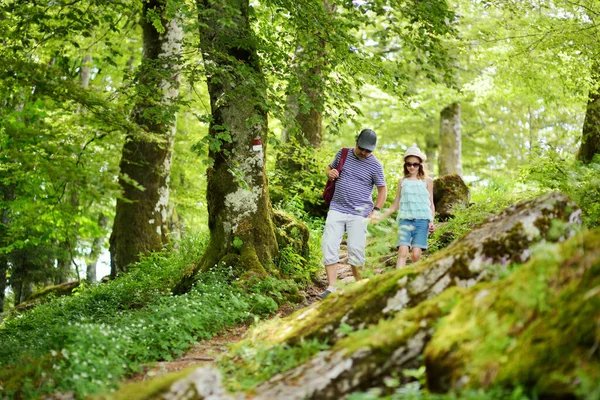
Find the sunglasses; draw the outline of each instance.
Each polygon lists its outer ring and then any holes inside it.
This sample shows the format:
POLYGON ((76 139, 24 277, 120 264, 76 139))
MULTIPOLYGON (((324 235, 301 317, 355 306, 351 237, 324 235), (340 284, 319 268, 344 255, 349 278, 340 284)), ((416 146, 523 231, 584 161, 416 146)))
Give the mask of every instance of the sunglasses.
POLYGON ((406 162, 405 165, 407 167, 414 167, 416 168, 420 166, 422 164, 420 163, 410 163, 406 162))
POLYGON ((363 152, 371 153, 372 151, 367 149, 361 148, 363 147, 358 146, 358 149, 363 152))

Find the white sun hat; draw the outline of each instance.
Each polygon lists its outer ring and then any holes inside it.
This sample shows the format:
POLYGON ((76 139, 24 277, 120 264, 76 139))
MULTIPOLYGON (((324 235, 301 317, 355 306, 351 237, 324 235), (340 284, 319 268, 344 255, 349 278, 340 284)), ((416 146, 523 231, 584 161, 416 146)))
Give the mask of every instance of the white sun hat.
POLYGON ((405 153, 404 158, 405 159, 410 156, 414 156, 420 158, 422 162, 427 160, 427 156, 422 152, 416 144, 414 144, 408 148, 405 153))

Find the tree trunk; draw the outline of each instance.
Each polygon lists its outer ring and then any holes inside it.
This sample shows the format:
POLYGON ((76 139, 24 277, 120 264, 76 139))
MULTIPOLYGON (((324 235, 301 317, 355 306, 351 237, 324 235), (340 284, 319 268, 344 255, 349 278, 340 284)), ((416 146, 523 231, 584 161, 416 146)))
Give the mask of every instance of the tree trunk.
POLYGON ((91 72, 91 68, 92 62, 93 60, 91 55, 85 55, 83 58, 82 63, 80 69, 80 83, 82 88, 86 89, 89 87, 89 83, 91 72))
POLYGON ((144 17, 142 21, 144 46, 142 64, 139 71, 138 96, 132 119, 149 135, 142 137, 129 135, 124 146, 120 166, 120 183, 123 189, 122 198, 118 199, 113 229, 110 240, 111 264, 111 276, 126 270, 128 265, 138 260, 141 254, 161 250, 168 241, 167 216, 172 149, 176 126, 177 99, 179 94, 179 69, 183 34, 179 19, 166 17, 165 0, 154 0, 144 3, 144 17), (161 34, 149 19, 155 13, 160 16, 163 30, 161 34))
MULTIPOLYGON (((596 154, 600 154, 600 91, 595 87, 590 89, 589 96, 582 132, 581 142, 577 157, 578 160, 584 163, 590 163, 596 154)), ((600 63, 596 63, 593 68, 592 75, 592 81, 597 85, 600 81, 600 63)))
POLYGON ((443 109, 440 115, 440 139, 439 164, 439 175, 456 174, 462 176, 462 167, 461 154, 462 150, 461 137, 461 113, 460 104, 454 103, 443 109))
MULTIPOLYGON (((7 284, 7 275, 9 267, 9 257, 3 250, 0 254, 0 313, 2 313, 4 309, 5 292, 7 284)), ((0 248, 7 246, 8 242, 7 235, 9 226, 11 222, 10 209, 8 206, 5 208, 0 209, 0 248)), ((15 185, 5 185, 0 180, 1 198, 5 204, 15 200, 15 185)))
POLYGON ((4 255, 0 255, 0 314, 4 311, 5 293, 6 289, 8 265, 8 258, 4 255))
POLYGON ((435 164, 434 162, 439 145, 440 135, 435 134, 435 124, 432 119, 428 119, 428 123, 427 125, 432 127, 432 129, 428 129, 425 138, 425 153, 427 157, 427 166, 430 173, 434 173, 433 169, 435 164))
MULTIPOLYGON (((86 279, 89 283, 93 283, 97 281, 97 262, 100 255, 102 253, 105 236, 103 236, 94 238, 90 252, 88 262, 86 266, 86 279)), ((102 212, 98 218, 98 225, 103 232, 108 224, 108 220, 106 216, 102 212)))
POLYGON ((209 128, 209 134, 212 141, 221 144, 217 150, 212 146, 208 154, 214 164, 207 170, 207 196, 210 236, 209 244, 201 261, 178 286, 175 291, 179 293, 189 290, 193 281, 193 273, 198 270, 205 270, 223 261, 230 265, 236 264, 247 273, 266 275, 264 267, 270 265, 279 251, 275 235, 265 167, 267 127, 266 92, 264 76, 261 71, 248 16, 249 0, 236 0, 226 1, 198 1, 200 33, 200 44, 204 58, 211 105, 212 118, 209 128), (218 21, 231 21, 227 26, 218 21))
MULTIPOLYGON (((318 64, 307 68, 305 65, 314 60, 311 60, 313 53, 306 53, 306 50, 299 46, 296 55, 299 64, 296 69, 300 86, 300 92, 289 95, 287 104, 289 111, 297 125, 286 129, 282 138, 282 142, 288 142, 293 138, 302 145, 309 145, 316 149, 319 148, 322 140, 322 122, 323 90, 321 76, 322 67, 318 64)), ((324 51, 319 51, 316 58, 320 59, 324 59, 324 51)))

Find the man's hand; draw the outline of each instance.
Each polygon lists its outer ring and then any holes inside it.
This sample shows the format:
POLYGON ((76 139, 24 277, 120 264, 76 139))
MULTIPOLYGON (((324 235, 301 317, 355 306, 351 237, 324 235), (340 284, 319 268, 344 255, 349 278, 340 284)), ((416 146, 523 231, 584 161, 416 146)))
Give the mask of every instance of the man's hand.
POLYGON ((334 180, 338 178, 339 178, 339 173, 337 169, 330 169, 327 173, 327 175, 330 180, 334 180))

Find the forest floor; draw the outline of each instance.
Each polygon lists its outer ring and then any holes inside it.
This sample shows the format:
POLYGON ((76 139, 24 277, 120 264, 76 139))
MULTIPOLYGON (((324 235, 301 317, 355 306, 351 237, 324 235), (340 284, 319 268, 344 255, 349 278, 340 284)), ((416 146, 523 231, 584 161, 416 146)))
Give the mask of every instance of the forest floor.
MULTIPOLYGON (((195 343, 189 350, 180 357, 169 361, 160 361, 144 365, 141 371, 129 379, 124 383, 136 382, 148 380, 198 364, 212 363, 229 350, 229 346, 241 340, 252 324, 248 323, 228 328, 213 338, 195 343)), ((303 290, 305 301, 295 305, 282 307, 271 318, 277 317, 282 318, 319 300, 318 295, 328 286, 324 268, 317 281, 303 290)), ((347 262, 347 252, 344 240, 340 249, 340 264, 338 268, 338 280, 347 285, 355 281, 352 272, 351 267, 347 262)), ((375 273, 381 273, 384 265, 390 265, 391 260, 395 265, 395 257, 387 257, 380 259, 382 266, 376 269, 375 273)))

